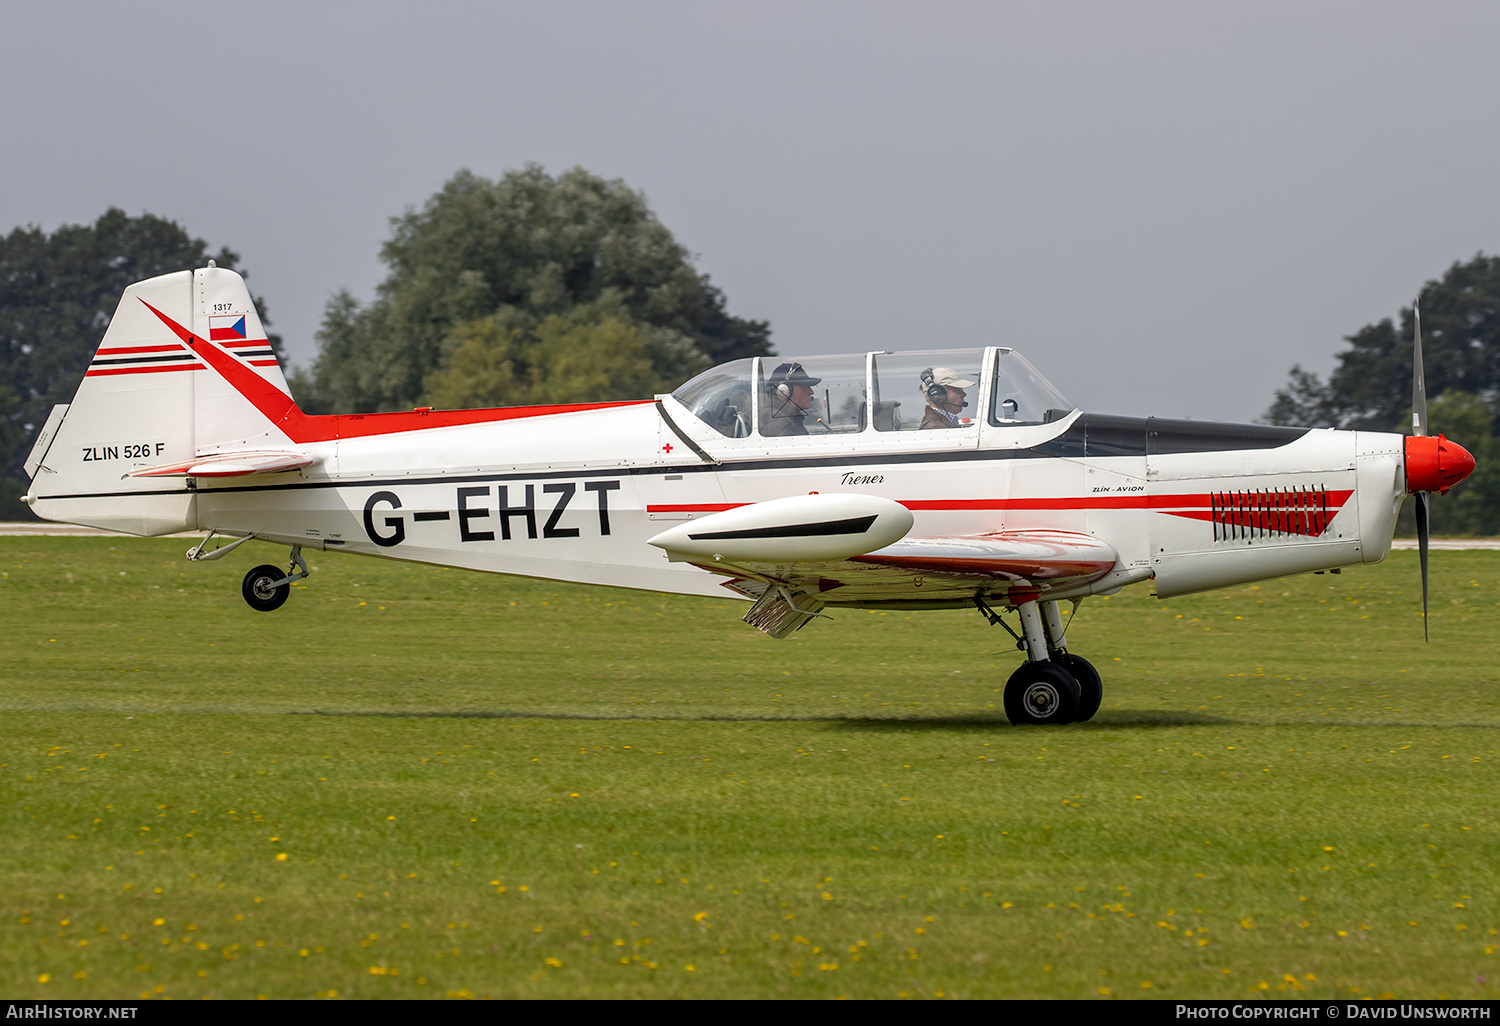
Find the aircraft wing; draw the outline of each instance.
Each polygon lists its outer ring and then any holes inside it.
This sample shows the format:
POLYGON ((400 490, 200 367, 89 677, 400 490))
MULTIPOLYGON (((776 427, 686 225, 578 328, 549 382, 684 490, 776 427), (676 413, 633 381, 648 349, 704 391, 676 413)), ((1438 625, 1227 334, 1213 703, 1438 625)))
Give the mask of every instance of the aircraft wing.
POLYGON ((721 574, 739 575, 747 580, 786 585, 818 595, 824 605, 869 605, 889 602, 915 605, 966 604, 978 593, 1006 600, 1012 591, 1033 592, 1101 579, 1115 570, 1119 557, 1111 546, 1090 535, 1063 531, 1034 530, 999 533, 975 537, 905 539, 874 551, 840 560, 808 561, 765 559, 695 564, 721 574))
POLYGON ((142 468, 128 472, 124 477, 193 477, 214 478, 283 472, 302 468, 315 462, 315 457, 299 452, 246 451, 217 453, 171 464, 142 468))
POLYGON ((866 496, 805 496, 742 507, 673 528, 650 542, 668 550, 669 557, 730 578, 725 585, 757 600, 746 621, 775 637, 785 637, 828 606, 912 608, 968 605, 977 596, 1003 603, 1044 592, 1082 587, 1118 575, 1119 556, 1110 545, 1088 534, 1054 530, 1005 531, 970 537, 905 538, 912 524, 909 511, 889 500, 866 496), (884 526, 889 541, 875 537, 884 526), (868 531, 854 530, 869 518, 868 531))

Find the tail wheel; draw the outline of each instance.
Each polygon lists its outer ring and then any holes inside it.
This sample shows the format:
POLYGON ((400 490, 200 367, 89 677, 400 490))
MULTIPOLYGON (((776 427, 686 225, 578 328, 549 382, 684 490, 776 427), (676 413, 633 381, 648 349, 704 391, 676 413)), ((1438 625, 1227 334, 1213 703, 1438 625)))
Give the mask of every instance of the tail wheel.
POLYGON ((273 582, 284 581, 288 574, 276 566, 270 565, 262 565, 254 568, 245 575, 242 584, 242 593, 245 600, 254 610, 265 612, 276 610, 287 601, 290 590, 290 583, 285 583, 272 587, 273 582))
POLYGON ((1087 722, 1097 713, 1102 700, 1102 679, 1094 666, 1082 657, 1066 653, 1051 656, 1053 661, 1067 670, 1078 683, 1080 690, 1080 700, 1075 722, 1087 722))
POLYGON ((1005 687, 1004 703, 1007 716, 1012 724, 1060 725, 1072 722, 1078 713, 1080 702, 1080 685, 1068 670, 1053 661, 1025 662, 1011 675, 1005 687))

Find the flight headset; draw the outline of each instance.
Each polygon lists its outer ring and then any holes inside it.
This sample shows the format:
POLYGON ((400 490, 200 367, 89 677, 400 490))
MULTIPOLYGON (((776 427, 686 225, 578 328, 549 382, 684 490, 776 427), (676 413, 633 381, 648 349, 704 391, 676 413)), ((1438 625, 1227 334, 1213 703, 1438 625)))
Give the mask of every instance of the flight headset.
POLYGON ((774 390, 777 397, 783 404, 791 399, 792 387, 786 380, 803 369, 799 363, 792 362, 780 365, 773 371, 772 378, 780 380, 774 390))
MULTIPOLYGON (((947 387, 935 382, 934 367, 929 367, 920 372, 920 382, 930 403, 938 408, 946 410, 953 405, 949 400, 947 387)), ((958 410, 949 411, 955 414, 969 405, 967 401, 958 404, 958 410)))

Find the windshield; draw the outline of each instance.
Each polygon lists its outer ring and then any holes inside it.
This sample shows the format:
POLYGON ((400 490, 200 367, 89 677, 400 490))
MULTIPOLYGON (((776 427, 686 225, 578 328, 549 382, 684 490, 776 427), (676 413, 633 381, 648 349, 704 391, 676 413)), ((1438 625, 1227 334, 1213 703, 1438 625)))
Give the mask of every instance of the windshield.
POLYGON ((672 395, 696 416, 726 437, 737 438, 747 437, 751 434, 753 359, 744 359, 709 369, 696 376, 678 388, 672 395))
POLYGON ((1048 423, 1059 420, 1075 409, 1021 354, 1009 349, 999 349, 991 398, 990 423, 995 426, 1048 423))

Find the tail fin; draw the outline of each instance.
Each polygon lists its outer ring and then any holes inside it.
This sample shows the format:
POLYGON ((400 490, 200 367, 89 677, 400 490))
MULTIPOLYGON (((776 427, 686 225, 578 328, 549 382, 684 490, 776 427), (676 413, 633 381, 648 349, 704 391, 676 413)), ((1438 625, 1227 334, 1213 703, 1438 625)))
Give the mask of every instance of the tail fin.
POLYGON ((287 385, 242 278, 235 272, 212 266, 157 277, 128 286, 71 404, 56 409, 28 463, 34 475, 26 500, 42 518, 102 527, 146 536, 197 528, 195 497, 189 481, 125 476, 145 468, 190 461, 203 454, 227 449, 286 445, 286 436, 185 341, 167 320, 222 349, 275 390, 287 395, 287 385))

